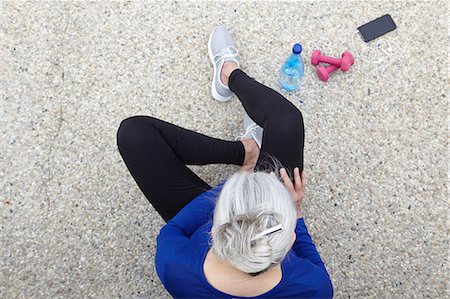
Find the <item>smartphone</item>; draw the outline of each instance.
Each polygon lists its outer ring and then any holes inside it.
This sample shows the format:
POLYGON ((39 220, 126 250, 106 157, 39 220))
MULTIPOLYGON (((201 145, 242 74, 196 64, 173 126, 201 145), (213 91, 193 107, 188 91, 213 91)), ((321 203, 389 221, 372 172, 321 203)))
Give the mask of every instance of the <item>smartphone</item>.
POLYGON ((387 14, 359 27, 358 26, 358 30, 365 42, 368 42, 393 30, 397 27, 392 18, 389 14, 387 14))

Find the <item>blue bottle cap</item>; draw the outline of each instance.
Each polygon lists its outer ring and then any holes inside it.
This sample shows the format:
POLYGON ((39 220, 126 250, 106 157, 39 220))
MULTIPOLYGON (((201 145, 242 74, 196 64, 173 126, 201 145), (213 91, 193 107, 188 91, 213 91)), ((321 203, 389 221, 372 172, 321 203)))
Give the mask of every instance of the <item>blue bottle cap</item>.
POLYGON ((293 53, 296 54, 300 54, 302 51, 302 46, 298 43, 296 43, 293 47, 293 53))

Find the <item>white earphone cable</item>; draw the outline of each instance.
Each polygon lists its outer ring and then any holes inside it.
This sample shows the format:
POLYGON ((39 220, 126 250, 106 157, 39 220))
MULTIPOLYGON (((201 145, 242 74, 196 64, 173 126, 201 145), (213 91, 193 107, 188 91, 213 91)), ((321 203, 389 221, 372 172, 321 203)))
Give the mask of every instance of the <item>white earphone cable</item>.
POLYGON ((380 78, 390 82, 403 79, 404 66, 401 60, 396 56, 391 44, 387 38, 381 39, 373 46, 364 45, 360 52, 355 44, 355 35, 359 33, 357 29, 351 36, 352 50, 356 58, 367 63, 371 66, 372 70, 370 72, 375 74, 375 83, 379 81, 380 78), (397 72, 397 76, 392 75, 387 72, 388 68, 394 65, 398 65, 401 69, 397 72))

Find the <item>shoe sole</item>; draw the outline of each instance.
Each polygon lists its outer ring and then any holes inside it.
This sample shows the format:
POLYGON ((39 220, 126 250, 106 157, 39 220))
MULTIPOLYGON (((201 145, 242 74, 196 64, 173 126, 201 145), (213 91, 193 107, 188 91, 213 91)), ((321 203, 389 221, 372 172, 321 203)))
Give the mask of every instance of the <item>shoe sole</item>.
POLYGON ((214 32, 214 30, 213 30, 210 35, 208 43, 208 51, 209 57, 213 65, 214 73, 213 77, 212 86, 211 90, 213 98, 218 101, 223 102, 224 102, 228 101, 231 97, 232 96, 227 97, 221 96, 217 91, 215 87, 216 85, 216 65, 214 62, 214 58, 212 53, 211 44, 212 36, 214 32))

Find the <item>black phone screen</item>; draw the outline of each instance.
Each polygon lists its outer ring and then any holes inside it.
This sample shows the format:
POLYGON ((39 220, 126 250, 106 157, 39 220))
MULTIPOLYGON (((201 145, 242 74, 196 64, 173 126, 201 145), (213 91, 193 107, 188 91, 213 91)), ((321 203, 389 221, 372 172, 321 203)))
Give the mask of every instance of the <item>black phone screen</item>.
POLYGON ((397 27, 390 15, 387 14, 357 28, 363 38, 366 43, 380 36, 393 30, 397 27))

